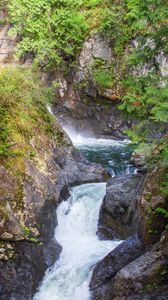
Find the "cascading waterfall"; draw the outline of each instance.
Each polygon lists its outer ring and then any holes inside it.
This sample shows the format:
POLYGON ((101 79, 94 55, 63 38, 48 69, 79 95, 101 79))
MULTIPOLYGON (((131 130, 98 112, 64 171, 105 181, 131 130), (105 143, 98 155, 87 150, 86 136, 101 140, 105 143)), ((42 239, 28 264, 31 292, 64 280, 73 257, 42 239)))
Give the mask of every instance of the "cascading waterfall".
POLYGON ((106 191, 106 183, 95 183, 91 184, 85 184, 72 188, 71 195, 68 200, 61 203, 57 209, 58 226, 55 231, 55 238, 62 247, 62 251, 59 260, 57 261, 52 269, 47 271, 38 293, 35 295, 34 300, 89 300, 91 297, 89 289, 89 284, 92 272, 92 267, 100 260, 118 245, 121 241, 100 241, 96 235, 98 219, 100 207, 106 191))

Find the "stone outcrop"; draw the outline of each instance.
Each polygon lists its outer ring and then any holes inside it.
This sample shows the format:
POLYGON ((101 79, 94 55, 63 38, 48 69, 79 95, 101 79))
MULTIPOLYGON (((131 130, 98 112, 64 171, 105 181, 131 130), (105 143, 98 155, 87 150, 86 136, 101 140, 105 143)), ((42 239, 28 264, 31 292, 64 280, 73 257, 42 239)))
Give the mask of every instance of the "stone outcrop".
POLYGON ((142 243, 138 237, 137 235, 136 235, 129 238, 125 241, 122 243, 111 252, 101 261, 97 263, 93 272, 92 279, 90 285, 91 290, 95 290, 106 284, 112 278, 126 265, 137 258, 138 257, 143 253, 144 248, 142 243))
MULTIPOLYGON (((166 300, 168 296, 167 279, 168 279, 167 272, 168 265, 167 264, 167 259, 163 255, 163 247, 159 244, 133 260, 120 270, 115 276, 114 272, 111 277, 108 278, 107 282, 101 285, 93 291, 93 299, 100 300, 112 300, 110 299, 119 300, 147 300, 153 300, 151 299, 160 300, 166 300)), ((100 261, 99 270, 101 268, 102 278, 107 275, 105 271, 103 275, 103 268, 100 261)), ((94 285, 94 275, 91 284, 94 285)), ((125 251, 122 255, 126 255, 125 251)), ((102 264, 106 263, 103 260, 102 264)), ((120 258, 118 263, 120 265, 120 258)))
POLYGON ((53 110, 57 116, 60 123, 63 126, 75 128, 77 132, 82 132, 88 134, 93 134, 98 136, 107 135, 121 138, 125 135, 121 133, 130 126, 131 121, 125 121, 122 114, 117 107, 121 94, 118 86, 114 88, 103 88, 98 85, 94 79, 94 73, 96 69, 94 66, 96 60, 102 61, 108 68, 110 64, 116 62, 110 42, 100 34, 95 34, 87 39, 84 44, 81 52, 74 67, 70 69, 69 73, 65 72, 60 72, 60 70, 49 78, 45 74, 43 79, 49 82, 54 79, 57 84, 56 91, 56 102, 53 106, 53 110))
POLYGON ((163 232, 166 225, 166 219, 163 214, 155 212, 158 207, 168 210, 168 199, 167 194, 161 191, 162 187, 162 183, 166 180, 165 178, 166 170, 164 166, 157 163, 154 168, 148 173, 145 180, 144 185, 142 196, 138 204, 138 212, 140 219, 140 223, 141 225, 139 229, 139 234, 143 240, 146 246, 147 247, 159 241, 162 232, 163 232))
POLYGON ((144 176, 140 174, 135 175, 131 175, 122 177, 113 178, 108 181, 107 188, 107 192, 105 197, 101 208, 100 213, 98 232, 99 236, 111 239, 115 237, 121 239, 125 239, 137 232, 140 224, 137 207, 138 207, 138 202, 140 198, 143 188, 144 176))
POLYGON ((7 16, 7 14, 5 10, 3 12, 1 9, 0 14, 0 62, 1 64, 10 62, 10 64, 13 60, 14 52, 15 52, 16 38, 13 38, 9 37, 8 33, 10 28, 10 26, 5 20, 7 16))
POLYGON ((130 240, 134 240, 134 237, 128 238, 125 242, 121 244, 95 266, 92 277, 90 286, 94 300, 143 300, 161 299, 166 300, 168 296, 168 243, 168 232, 165 228, 167 223, 166 219, 162 213, 156 212, 158 207, 164 210, 168 210, 167 203, 167 193, 161 193, 161 184, 164 180, 166 172, 166 168, 162 165, 158 163, 150 170, 148 170, 147 175, 138 174, 135 176, 129 176, 126 178, 118 178, 110 180, 107 187, 107 194, 102 205, 99 223, 99 233, 100 237, 127 237, 135 232, 137 232, 144 248, 137 252, 134 258, 135 251, 139 249, 136 246, 131 250, 130 240), (117 250, 121 252, 120 256, 117 258, 118 253, 117 250))

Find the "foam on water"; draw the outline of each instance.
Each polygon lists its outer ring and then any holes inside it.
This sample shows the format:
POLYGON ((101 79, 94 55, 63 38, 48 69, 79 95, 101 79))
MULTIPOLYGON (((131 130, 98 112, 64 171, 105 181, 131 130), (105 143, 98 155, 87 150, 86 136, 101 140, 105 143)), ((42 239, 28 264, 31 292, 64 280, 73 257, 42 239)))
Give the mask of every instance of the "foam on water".
POLYGON ((61 203, 57 209, 58 226, 55 231, 55 237, 56 239, 62 247, 62 251, 59 260, 57 261, 52 269, 47 271, 40 287, 39 292, 35 295, 34 300, 87 300, 91 299, 89 288, 89 284, 93 266, 119 244, 119 241, 100 241, 96 235, 100 207, 106 191, 106 183, 95 183, 93 184, 84 184, 73 188, 70 196, 68 200, 61 203))
POLYGON ((77 135, 75 139, 73 140, 72 141, 74 145, 74 146, 81 147, 79 146, 85 147, 83 146, 94 147, 105 147, 109 146, 118 147, 124 146, 130 143, 130 141, 126 139, 124 140, 116 140, 112 139, 98 138, 100 139, 92 138, 87 138, 80 136, 82 135, 77 135))
POLYGON ((104 147, 111 146, 118 147, 123 146, 130 143, 130 140, 127 139, 123 140, 118 140, 102 138, 97 138, 90 134, 82 134, 78 133, 75 129, 64 126, 63 128, 67 134, 68 134, 74 145, 74 146, 79 147, 86 147, 84 146, 93 147, 98 147, 102 146, 104 147))

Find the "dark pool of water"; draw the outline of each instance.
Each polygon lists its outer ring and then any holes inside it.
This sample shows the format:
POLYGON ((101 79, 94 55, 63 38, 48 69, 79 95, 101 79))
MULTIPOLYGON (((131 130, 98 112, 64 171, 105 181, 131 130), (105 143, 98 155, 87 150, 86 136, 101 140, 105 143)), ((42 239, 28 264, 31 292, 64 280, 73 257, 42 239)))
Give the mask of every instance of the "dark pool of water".
POLYGON ((101 139, 85 139, 78 142, 76 142, 76 146, 80 151, 89 161, 93 162, 100 163, 105 167, 106 167, 108 171, 112 176, 128 174, 132 174, 136 172, 136 170, 134 166, 130 163, 130 160, 133 149, 132 144, 127 141, 120 141, 101 139))

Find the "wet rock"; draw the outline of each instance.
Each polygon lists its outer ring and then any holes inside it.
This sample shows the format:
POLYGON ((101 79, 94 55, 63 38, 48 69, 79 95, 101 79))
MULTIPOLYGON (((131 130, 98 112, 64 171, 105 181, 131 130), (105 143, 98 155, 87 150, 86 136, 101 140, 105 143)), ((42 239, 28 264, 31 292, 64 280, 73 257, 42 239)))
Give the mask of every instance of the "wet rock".
POLYGON ((47 268, 51 267, 59 255, 60 250, 55 241, 53 241, 48 244, 36 244, 25 242, 24 241, 19 243, 12 243, 15 251, 15 258, 9 260, 9 256, 7 261, 1 260, 0 263, 1 274, 0 293, 0 298, 3 300, 21 299, 28 300, 32 300, 32 297, 35 292, 37 286, 41 280, 41 278, 47 268))
POLYGON ((99 288, 108 282, 126 265, 142 254, 144 249, 142 242, 140 240, 137 235, 134 235, 122 243, 111 252, 101 261, 97 263, 94 269, 90 285, 90 290, 95 290, 99 288))
POLYGON ((140 218, 140 222, 141 226, 139 228, 139 234, 143 240, 147 248, 151 245, 159 241, 162 233, 164 231, 166 224, 166 220, 162 214, 155 212, 158 207, 162 208, 166 210, 168 209, 168 203, 166 194, 161 192, 161 183, 165 181, 166 168, 162 165, 156 164, 154 168, 148 172, 144 183, 144 187, 142 195, 138 204, 138 213, 140 218))
POLYGON ((62 127, 67 129, 78 134, 82 133, 82 135, 91 136, 98 136, 96 137, 104 136, 108 136, 114 138, 118 138, 122 139, 125 138, 125 135, 121 132, 130 127, 130 122, 126 121, 123 117, 121 111, 118 110, 116 101, 113 101, 113 103, 109 103, 105 98, 101 99, 101 103, 97 104, 94 99, 86 99, 83 95, 79 101, 77 97, 71 101, 69 94, 66 97, 66 102, 64 106, 62 106, 62 101, 53 106, 53 113, 57 116, 58 120, 62 127))
POLYGON ((149 300, 159 300, 161 299, 166 300, 168 295, 168 287, 166 283, 168 278, 167 279, 167 275, 161 275, 165 273, 166 274, 167 262, 166 260, 162 258, 162 252, 160 248, 156 249, 152 249, 143 254, 139 257, 134 260, 120 270, 115 277, 112 278, 106 283, 100 287, 93 291, 93 300, 112 300, 110 299, 118 300, 135 300, 133 299, 142 300, 140 299, 149 300))
MULTIPOLYGON (((125 264, 122 268, 115 273, 115 266, 111 269, 112 263, 110 260, 110 255, 104 258, 101 262, 96 265, 91 282, 91 287, 94 300, 135 300, 133 299, 142 300, 159 300, 161 299, 166 300, 168 297, 168 245, 167 243, 168 239, 167 230, 165 229, 166 221, 163 215, 156 213, 156 208, 161 207, 167 211, 167 196, 163 193, 160 192, 160 185, 165 177, 166 168, 158 163, 151 169, 150 169, 144 178, 141 174, 139 178, 143 178, 141 191, 138 197, 136 206, 137 216, 140 216, 137 220, 138 225, 136 229, 140 238, 143 242, 144 248, 143 254, 141 253, 134 258, 130 262, 125 264)), ((122 215, 124 211, 123 207, 117 206, 117 211, 115 206, 111 205, 109 209, 112 216, 111 218, 118 217, 122 220, 122 215)), ((128 251, 125 249, 124 254, 117 260, 122 263, 122 257, 127 256, 128 251)), ((118 219, 118 223, 119 229, 121 225, 118 219)), ((111 186, 112 181, 107 185, 111 186)), ((117 225, 115 229, 118 233, 117 225)), ((107 188, 107 195, 108 193, 108 186, 107 188)))
POLYGON ((105 197, 100 211, 100 215, 98 229, 98 233, 100 237, 111 238, 109 239, 116 237, 120 239, 125 239, 130 236, 136 233, 139 227, 140 222, 137 209, 138 201, 141 195, 143 187, 144 177, 143 175, 138 174, 136 175, 131 175, 122 177, 118 177, 110 179, 107 185, 107 192, 105 197))

